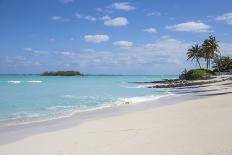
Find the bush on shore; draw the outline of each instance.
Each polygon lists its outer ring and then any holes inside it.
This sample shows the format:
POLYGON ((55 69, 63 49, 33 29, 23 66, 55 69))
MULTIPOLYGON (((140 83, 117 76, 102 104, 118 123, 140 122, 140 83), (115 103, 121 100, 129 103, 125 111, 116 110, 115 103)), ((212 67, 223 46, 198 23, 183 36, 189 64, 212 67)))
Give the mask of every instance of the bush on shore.
POLYGON ((207 79, 214 75, 214 72, 211 71, 207 69, 193 69, 191 70, 190 70, 181 75, 182 79, 191 80, 202 80, 207 79))

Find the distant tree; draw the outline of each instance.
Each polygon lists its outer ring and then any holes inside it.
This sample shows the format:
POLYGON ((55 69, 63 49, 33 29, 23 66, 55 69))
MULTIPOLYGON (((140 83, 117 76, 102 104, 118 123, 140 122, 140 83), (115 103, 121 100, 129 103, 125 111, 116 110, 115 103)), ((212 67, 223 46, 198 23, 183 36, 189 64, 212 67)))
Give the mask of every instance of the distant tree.
POLYGON ((206 61, 206 65, 207 69, 210 69, 211 60, 216 59, 214 58, 219 57, 220 53, 219 48, 219 41, 217 41, 215 37, 211 35, 208 39, 204 40, 203 45, 202 43, 203 57, 204 57, 206 61))
POLYGON ((193 45, 189 50, 188 48, 187 56, 187 60, 190 60, 190 58, 192 62, 194 59, 195 59, 201 69, 201 63, 200 65, 199 59, 202 58, 203 54, 201 46, 197 44, 193 45))

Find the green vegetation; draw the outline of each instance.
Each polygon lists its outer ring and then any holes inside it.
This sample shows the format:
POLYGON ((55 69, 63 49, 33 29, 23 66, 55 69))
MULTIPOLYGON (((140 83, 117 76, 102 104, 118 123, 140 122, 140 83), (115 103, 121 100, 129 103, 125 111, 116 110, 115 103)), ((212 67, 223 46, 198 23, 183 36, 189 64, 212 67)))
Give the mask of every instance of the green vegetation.
POLYGON ((218 57, 220 56, 219 46, 218 42, 219 43, 214 36, 209 36, 209 38, 204 41, 202 45, 202 50, 203 54, 202 52, 203 57, 207 63, 206 62, 207 68, 208 69, 210 69, 211 60, 213 60, 218 57))
POLYGON ((216 59, 220 57, 219 44, 217 43, 219 43, 214 36, 209 36, 208 39, 204 40, 203 44, 201 45, 196 44, 189 49, 188 48, 187 56, 187 60, 191 59, 192 62, 195 59, 200 68, 201 68, 200 61, 198 60, 203 59, 206 61, 206 68, 209 69, 210 69, 211 64, 212 60, 216 59))
POLYGON ((232 59, 228 56, 222 56, 222 57, 214 59, 214 65, 213 67, 215 72, 229 72, 230 69, 232 69, 232 59))
POLYGON ((215 37, 211 35, 206 39, 204 41, 201 45, 197 44, 193 45, 192 47, 187 50, 187 60, 192 60, 190 61, 196 60, 196 64, 198 65, 200 69, 194 69, 187 71, 186 68, 179 77, 181 79, 191 80, 206 79, 215 74, 214 72, 229 72, 232 68, 232 60, 230 57, 226 56, 221 56, 221 54, 219 50, 219 41, 217 41, 215 37), (199 63, 203 61, 200 59, 203 59, 206 63, 206 68, 208 69, 202 69, 201 63, 199 63), (212 62, 213 64, 212 68, 215 70, 211 71, 210 70, 211 66, 212 62))
POLYGON ((198 80, 207 79, 211 77, 211 76, 215 74, 211 71, 207 69, 194 69, 187 71, 187 73, 185 75, 185 79, 188 80, 198 80))
POLYGON ((44 76, 77 76, 82 74, 78 71, 57 71, 55 72, 45 72, 40 75, 44 76))
POLYGON ((195 58, 197 62, 200 68, 201 68, 201 65, 199 61, 200 58, 203 57, 202 47, 197 44, 196 43, 193 47, 192 45, 192 48, 188 49, 187 56, 188 57, 187 60, 191 59, 192 62, 194 60, 195 58))

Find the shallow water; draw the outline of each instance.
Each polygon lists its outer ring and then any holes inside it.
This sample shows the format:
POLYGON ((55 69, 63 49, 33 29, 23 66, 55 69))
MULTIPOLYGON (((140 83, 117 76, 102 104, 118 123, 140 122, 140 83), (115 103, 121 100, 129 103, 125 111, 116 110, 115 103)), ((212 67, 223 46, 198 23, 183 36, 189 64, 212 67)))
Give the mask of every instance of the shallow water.
POLYGON ((148 86, 129 82, 144 81, 153 81, 168 78, 174 78, 178 77, 174 75, 134 76, 84 76, 64 77, 60 76, 54 77, 49 77, 34 75, 2 75, 0 78, 0 126, 11 123, 30 121, 43 117, 55 117, 73 112, 101 108, 107 106, 119 105, 125 103, 133 103, 156 99, 163 95, 167 95, 169 93, 164 89, 151 89, 145 87, 148 86))

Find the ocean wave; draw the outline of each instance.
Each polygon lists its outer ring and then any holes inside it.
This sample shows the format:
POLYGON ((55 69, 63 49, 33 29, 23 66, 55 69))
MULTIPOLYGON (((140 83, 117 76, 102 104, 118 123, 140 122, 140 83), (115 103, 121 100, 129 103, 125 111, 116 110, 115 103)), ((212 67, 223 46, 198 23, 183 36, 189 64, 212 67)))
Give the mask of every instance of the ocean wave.
POLYGON ((21 83, 23 81, 7 81, 8 83, 12 83, 17 84, 21 83))
POLYGON ((46 110, 54 111, 62 109, 71 109, 76 107, 74 106, 63 106, 60 105, 56 106, 51 106, 46 108, 46 110))
POLYGON ((35 81, 27 81, 25 82, 32 83, 42 83, 42 81, 37 81, 39 80, 35 81))
POLYGON ((7 117, 3 118, 0 119, 0 121, 14 120, 18 120, 30 118, 40 117, 42 114, 37 112, 32 112, 20 111, 22 112, 17 112, 9 114, 7 117))
POLYGON ((37 80, 25 81, 14 80, 10 81, 6 81, 9 83, 17 84, 22 83, 26 83, 24 82, 31 83, 42 83, 42 81, 37 80))
POLYGON ((135 97, 121 98, 116 101, 115 104, 119 105, 126 104, 132 104, 141 103, 145 102, 154 101, 163 97, 166 97, 174 94, 170 93, 167 93, 169 94, 161 95, 153 95, 145 96, 135 97))
POLYGON ((133 88, 131 89, 136 88, 146 88, 150 86, 154 86, 150 84, 142 84, 144 85, 140 85, 130 86, 122 86, 125 88, 133 88))

